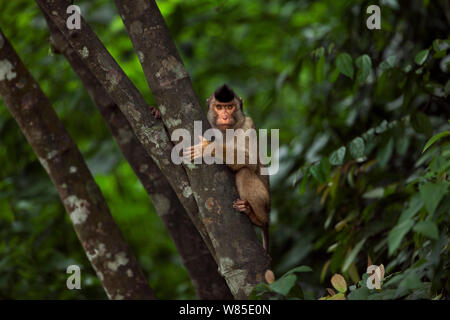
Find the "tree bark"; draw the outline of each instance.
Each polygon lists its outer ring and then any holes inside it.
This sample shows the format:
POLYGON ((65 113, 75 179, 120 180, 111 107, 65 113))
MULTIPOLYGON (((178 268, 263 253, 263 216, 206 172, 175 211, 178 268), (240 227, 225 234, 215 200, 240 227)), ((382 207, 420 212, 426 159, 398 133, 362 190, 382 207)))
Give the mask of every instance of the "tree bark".
POLYGON ((66 26, 67 15, 66 10, 70 2, 66 0, 57 1, 35 0, 39 7, 49 17, 92 73, 106 90, 111 98, 127 119, 139 141, 157 165, 170 184, 215 259, 216 255, 210 239, 205 227, 199 217, 197 204, 194 199, 189 181, 183 167, 178 166, 171 162, 171 152, 173 145, 161 120, 153 116, 145 100, 131 81, 112 57, 87 23, 81 17, 81 29, 69 30, 66 26))
POLYGON ((120 110, 104 89, 56 27, 46 15, 47 22, 51 33, 51 42, 55 49, 64 55, 84 85, 105 121, 121 151, 149 195, 158 213, 175 244, 192 282, 197 295, 201 299, 232 299, 233 297, 223 278, 217 271, 217 265, 197 230, 191 221, 170 185, 154 162, 142 146, 134 134, 130 125, 120 110))
MULTIPOLYGON (((202 220, 205 224, 218 258, 218 263, 220 271, 225 278, 235 298, 247 298, 254 285, 263 281, 263 274, 269 267, 271 261, 258 241, 248 218, 232 209, 232 202, 238 198, 233 175, 227 167, 216 165, 201 165, 199 166, 185 166, 187 174, 199 208, 202 220)), ((207 130, 210 126, 193 89, 190 78, 177 51, 176 47, 163 18, 154 0, 114 0, 124 23, 143 68, 149 86, 161 111, 164 124, 170 133, 179 128, 186 128, 194 137, 194 120, 201 120, 203 130, 207 130)))
MULTIPOLYGON (((185 171, 183 167, 174 165, 171 161, 172 144, 163 124, 153 118, 143 98, 106 50, 85 21, 81 18, 81 30, 67 30, 66 25, 66 8, 69 3, 65 1, 36 0, 40 7, 48 14, 71 45, 77 52, 127 118, 139 140, 166 177, 211 251, 234 297, 239 298, 247 298, 254 285, 263 281, 263 274, 269 266, 269 258, 258 241, 248 218, 234 211, 231 204, 237 197, 233 176, 225 166, 192 166, 185 171), (198 208, 199 215, 193 215, 189 207, 191 199, 198 208)), ((182 126, 192 131, 194 120, 203 119, 204 128, 208 127, 206 118, 194 93, 189 78, 179 57, 162 18, 154 2, 142 0, 127 2, 133 9, 133 15, 140 15, 139 21, 124 21, 130 26, 137 22, 129 34, 142 32, 146 41, 153 42, 152 56, 141 51, 137 54, 147 60, 154 60, 151 70, 155 70, 150 86, 163 114, 163 119, 170 131, 182 126)))
POLYGON ((53 182, 69 215, 77 235, 83 247, 107 294, 110 299, 152 299, 156 298, 136 260, 134 255, 126 243, 112 217, 102 194, 84 161, 82 155, 58 118, 49 101, 16 53, 0 29, 0 92, 7 106, 53 182))

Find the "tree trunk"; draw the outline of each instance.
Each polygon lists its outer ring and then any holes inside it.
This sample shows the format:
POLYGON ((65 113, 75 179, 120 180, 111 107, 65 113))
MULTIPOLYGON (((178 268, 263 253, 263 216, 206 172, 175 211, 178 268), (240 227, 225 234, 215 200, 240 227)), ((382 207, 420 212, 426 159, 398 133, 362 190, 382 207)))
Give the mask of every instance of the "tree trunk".
MULTIPOLYGON (((263 281, 263 274, 269 267, 270 263, 269 258, 258 241, 249 219, 232 208, 232 202, 239 197, 235 185, 234 176, 226 166, 214 165, 186 166, 186 171, 199 208, 202 220, 205 224, 218 258, 218 263, 220 271, 225 278, 235 298, 247 298, 253 286, 263 281)), ((177 51, 168 29, 155 1, 151 0, 115 0, 116 5, 128 32, 143 68, 148 84, 158 104, 165 125, 170 133, 179 128, 189 129, 192 138, 194 136, 194 120, 201 120, 203 130, 207 130, 210 126, 193 89, 190 78, 177 51)))
POLYGON ((83 18, 81 20, 81 29, 69 30, 66 26, 66 8, 70 5, 70 1, 59 1, 35 0, 41 9, 53 22, 71 46, 81 58, 83 62, 97 79, 127 119, 139 141, 157 165, 170 184, 213 256, 216 257, 214 249, 205 227, 201 221, 198 212, 198 208, 192 193, 192 189, 183 167, 177 166, 171 162, 171 151, 173 146, 161 120, 153 116, 147 103, 134 85, 109 53, 83 18))
POLYGON ((59 120, 49 101, 20 59, 0 29, 0 92, 8 108, 17 122, 54 184, 65 207, 70 216, 73 226, 82 245, 107 294, 110 299, 155 299, 155 295, 149 286, 146 279, 135 258, 122 236, 110 213, 109 209, 79 150, 59 120))
POLYGON ((149 195, 158 213, 175 244, 181 257, 183 263, 187 269, 197 295, 201 299, 232 299, 233 297, 223 278, 218 272, 216 263, 195 227, 169 184, 159 169, 135 136, 130 125, 117 106, 111 99, 107 93, 85 65, 81 59, 65 39, 53 23, 45 16, 51 33, 51 41, 56 50, 64 55, 84 85, 101 114, 124 156, 149 195))
MULTIPOLYGON (((248 218, 234 211, 231 203, 238 197, 232 173, 224 166, 191 166, 186 169, 171 162, 171 151, 173 146, 163 124, 153 118, 144 100, 137 90, 106 50, 85 21, 81 18, 81 30, 68 30, 66 26, 66 8, 69 3, 65 1, 36 0, 42 10, 46 12, 64 36, 96 77, 107 90, 111 97, 127 118, 139 140, 166 177, 211 251, 234 297, 239 298, 247 298, 254 285, 263 281, 263 274, 269 266, 269 258, 258 241, 248 218), (193 215, 191 198, 198 210, 193 215)), ((209 125, 192 88, 189 77, 171 39, 162 17, 154 1, 140 0, 142 1, 128 1, 123 7, 122 15, 129 29, 132 40, 135 46, 139 43, 143 50, 138 50, 138 56, 149 63, 148 69, 144 67, 147 79, 158 103, 167 127, 171 131, 183 126, 193 134, 193 121, 201 119, 205 130, 209 125), (135 40, 140 37, 140 41, 135 40)), ((118 1, 119 11, 121 6, 118 1)))

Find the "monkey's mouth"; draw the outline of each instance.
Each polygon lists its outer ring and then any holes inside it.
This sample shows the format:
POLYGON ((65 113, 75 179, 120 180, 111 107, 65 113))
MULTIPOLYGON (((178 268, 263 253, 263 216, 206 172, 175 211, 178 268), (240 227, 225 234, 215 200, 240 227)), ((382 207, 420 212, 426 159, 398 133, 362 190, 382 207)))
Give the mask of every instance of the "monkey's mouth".
POLYGON ((220 130, 225 131, 227 129, 232 129, 233 126, 230 124, 218 124, 217 126, 220 130))
POLYGON ((217 126, 226 127, 232 127, 233 123, 233 121, 231 119, 223 120, 218 119, 217 122, 217 126))

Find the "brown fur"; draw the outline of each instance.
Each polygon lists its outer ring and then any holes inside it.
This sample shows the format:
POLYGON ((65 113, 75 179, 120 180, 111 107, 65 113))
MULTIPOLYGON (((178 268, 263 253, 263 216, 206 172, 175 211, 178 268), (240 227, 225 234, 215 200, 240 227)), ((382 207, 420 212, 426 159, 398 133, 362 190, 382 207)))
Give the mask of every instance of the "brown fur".
MULTIPOLYGON (((236 174, 235 178, 238 191, 241 200, 247 200, 250 206, 249 212, 245 212, 251 221, 256 225, 262 228, 263 245, 267 253, 268 251, 268 233, 270 206, 270 197, 269 178, 267 175, 263 176, 259 173, 262 165, 258 159, 258 164, 249 164, 249 148, 246 144, 246 153, 245 164, 227 164, 236 174)), ((243 129, 245 134, 246 130, 255 128, 252 119, 244 115, 242 111, 242 101, 239 97, 235 96, 232 103, 236 106, 233 116, 232 129, 243 129)), ((214 106, 217 102, 213 94, 207 101, 209 110, 208 111, 207 117, 212 127, 218 128, 216 124, 218 115, 214 110, 214 106)), ((227 149, 225 145, 216 146, 223 149, 223 158, 226 159, 226 155, 227 149)), ((236 144, 235 142, 234 158, 237 159, 236 152, 236 144)), ((217 141, 212 143, 220 144, 217 141)))

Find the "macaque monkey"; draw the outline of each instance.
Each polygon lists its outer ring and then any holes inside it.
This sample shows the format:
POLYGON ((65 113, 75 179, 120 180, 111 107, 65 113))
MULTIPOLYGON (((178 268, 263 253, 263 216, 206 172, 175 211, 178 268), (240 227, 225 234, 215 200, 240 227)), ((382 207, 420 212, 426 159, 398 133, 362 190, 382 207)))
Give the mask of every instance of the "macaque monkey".
MULTIPOLYGON (((226 163, 235 173, 235 178, 237 189, 239 194, 239 198, 233 202, 233 207, 238 211, 247 215, 253 224, 261 228, 262 234, 263 246, 267 253, 269 249, 269 218, 270 206, 269 179, 268 175, 260 175, 260 169, 262 166, 258 155, 250 153, 258 152, 256 148, 250 148, 247 142, 250 139, 244 135, 247 130, 255 128, 251 118, 243 114, 242 106, 242 100, 227 85, 223 85, 212 94, 207 100, 208 110, 207 117, 211 126, 220 130, 225 138, 226 133, 226 129, 242 129, 242 131, 235 132, 233 148, 227 147, 227 143, 220 141, 211 142, 201 137, 200 143, 185 150, 183 155, 186 159, 191 160, 202 157, 205 149, 208 145, 215 144, 214 150, 221 149, 224 162, 227 158, 227 153, 233 152, 234 163, 226 163), (243 152, 245 159, 244 163, 239 164, 237 160, 237 155, 239 151, 243 152), (244 146, 237 144, 238 140, 246 142, 244 146), (255 163, 250 163, 251 156, 256 159, 255 163)), ((212 151, 212 156, 218 156, 216 152, 212 151)))

